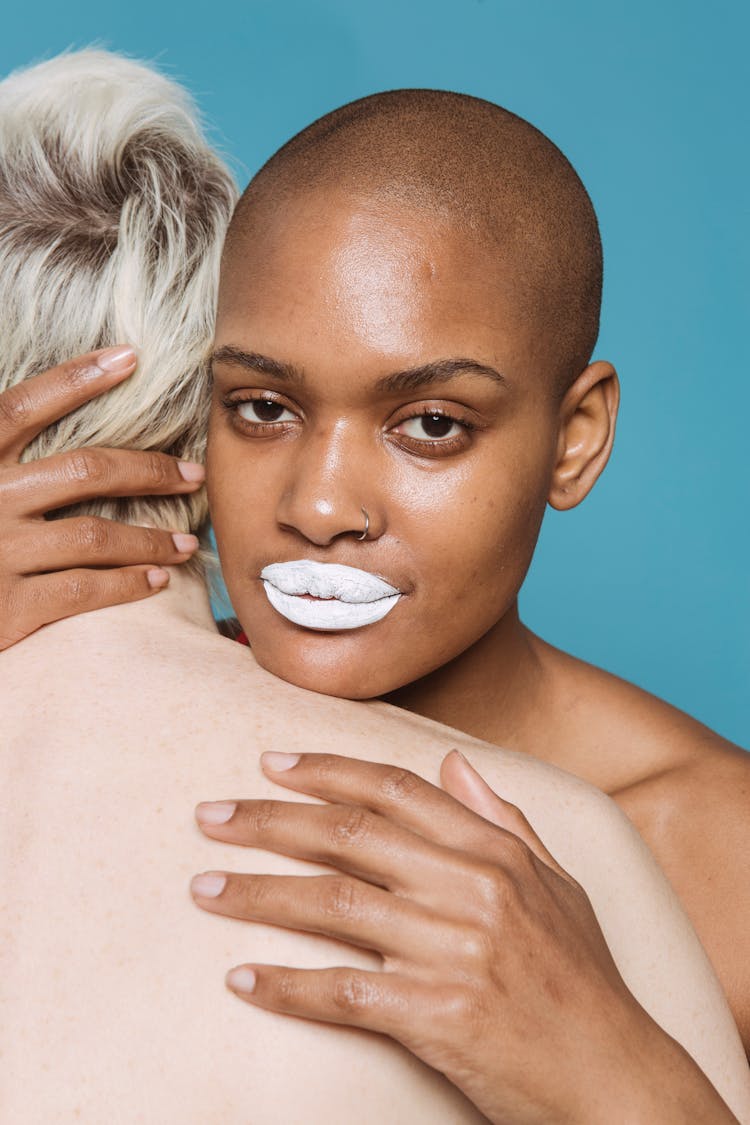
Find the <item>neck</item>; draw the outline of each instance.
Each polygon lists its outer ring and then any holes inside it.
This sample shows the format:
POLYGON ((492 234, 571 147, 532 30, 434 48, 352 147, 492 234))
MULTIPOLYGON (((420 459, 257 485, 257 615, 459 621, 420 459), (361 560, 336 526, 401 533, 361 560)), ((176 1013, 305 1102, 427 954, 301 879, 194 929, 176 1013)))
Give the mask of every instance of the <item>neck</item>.
POLYGON ((388 695, 385 701, 460 730, 473 736, 509 749, 525 750, 533 741, 544 699, 545 675, 541 645, 521 623, 516 603, 502 620, 464 653, 429 675, 388 695))

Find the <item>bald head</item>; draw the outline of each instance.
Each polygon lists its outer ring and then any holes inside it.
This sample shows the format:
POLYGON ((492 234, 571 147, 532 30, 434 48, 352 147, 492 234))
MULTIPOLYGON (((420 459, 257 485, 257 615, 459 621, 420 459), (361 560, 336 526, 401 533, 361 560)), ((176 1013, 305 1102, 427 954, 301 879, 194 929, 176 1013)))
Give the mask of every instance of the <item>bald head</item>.
POLYGON ((229 231, 228 250, 263 227, 270 210, 276 215, 305 194, 330 188, 432 214, 455 230, 471 253, 472 245, 496 256, 498 267, 510 283, 516 315, 539 335, 539 355, 556 388, 562 390, 586 367, 598 334, 602 273, 601 243, 592 204, 576 172, 556 146, 529 123, 494 104, 462 94, 427 90, 401 90, 372 95, 344 106, 320 118, 290 140, 265 164, 244 192, 229 231))

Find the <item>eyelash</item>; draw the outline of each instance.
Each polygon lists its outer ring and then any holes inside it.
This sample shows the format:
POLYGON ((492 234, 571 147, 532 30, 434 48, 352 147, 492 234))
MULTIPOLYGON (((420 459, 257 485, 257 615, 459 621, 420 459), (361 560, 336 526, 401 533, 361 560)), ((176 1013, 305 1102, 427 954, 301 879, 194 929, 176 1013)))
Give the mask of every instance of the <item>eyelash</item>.
MULTIPOLYGON (((420 439, 404 434, 397 435, 401 440, 402 445, 424 456, 431 457, 446 455, 464 448, 469 434, 478 428, 475 424, 464 418, 460 418, 441 408, 425 408, 414 412, 400 419, 396 426, 401 426, 412 420, 429 417, 440 417, 460 427, 463 432, 451 438, 420 439)), ((293 412, 290 408, 269 393, 239 398, 226 397, 221 403, 230 415, 232 424, 247 436, 266 438, 284 431, 292 424, 288 421, 266 422, 255 422, 242 418, 238 411, 241 406, 255 402, 272 404, 293 412)))
POLYGON ((397 426, 401 426, 409 421, 422 418, 440 418, 459 426, 463 432, 450 438, 422 439, 414 438, 406 434, 399 435, 402 440, 406 438, 407 448, 415 447, 417 451, 432 457, 446 455, 464 448, 469 434, 477 429, 475 425, 466 419, 457 417, 443 409, 433 408, 415 411, 400 420, 397 426))

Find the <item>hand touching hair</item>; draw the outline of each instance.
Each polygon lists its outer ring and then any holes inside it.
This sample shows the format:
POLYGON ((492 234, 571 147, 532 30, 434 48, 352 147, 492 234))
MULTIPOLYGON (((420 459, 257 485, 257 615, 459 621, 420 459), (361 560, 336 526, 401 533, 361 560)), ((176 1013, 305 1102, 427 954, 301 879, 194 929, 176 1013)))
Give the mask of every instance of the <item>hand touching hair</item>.
MULTIPOLYGON (((127 447, 168 452, 185 460, 203 459, 209 391, 206 357, 212 336, 221 248, 237 195, 233 179, 202 134, 197 113, 184 89, 144 65, 104 51, 87 50, 64 55, 9 76, 0 87, 0 391, 73 356, 116 343, 132 343, 139 356, 135 376, 49 427, 26 448, 24 461, 83 446, 127 447)), ((95 500, 74 506, 76 512, 199 532, 208 514, 203 490, 192 495, 95 500)))

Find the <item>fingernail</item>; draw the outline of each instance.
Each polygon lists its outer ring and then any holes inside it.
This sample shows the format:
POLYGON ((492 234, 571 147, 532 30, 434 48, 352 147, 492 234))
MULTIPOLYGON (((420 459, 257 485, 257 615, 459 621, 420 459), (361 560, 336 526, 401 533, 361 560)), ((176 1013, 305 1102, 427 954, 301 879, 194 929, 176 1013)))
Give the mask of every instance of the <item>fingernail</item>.
POLYGON ((199 539, 194 534, 179 533, 172 533, 172 539, 177 551, 181 553, 192 553, 199 547, 199 539))
POLYGON ((99 368, 109 373, 122 373, 132 367, 136 361, 136 354, 132 347, 122 346, 104 350, 97 355, 96 361, 99 368))
POLYGON ((226 976, 226 982, 229 987, 238 991, 249 993, 254 991, 256 983, 256 974, 249 968, 243 966, 231 969, 226 976))
POLYGON ((203 465, 196 463, 179 461, 178 464, 178 469, 183 479, 189 482, 198 482, 205 480, 205 470, 203 465))
POLYGON ((169 575, 165 570, 159 569, 152 569, 147 572, 147 580, 150 587, 157 589, 166 586, 169 581, 169 575))
POLYGON ((261 758, 263 766, 275 772, 281 772, 290 769, 296 765, 300 760, 301 755, 288 753, 270 751, 262 753, 261 758))
POLYGON ((199 823, 207 825, 217 825, 226 823, 232 816, 236 809, 236 802, 201 802, 196 807, 195 814, 199 823))
POLYGON ((227 879, 225 875, 211 872, 206 872, 195 876, 192 880, 190 887, 192 893, 204 897, 208 897, 212 898, 220 895, 226 885, 227 879))

